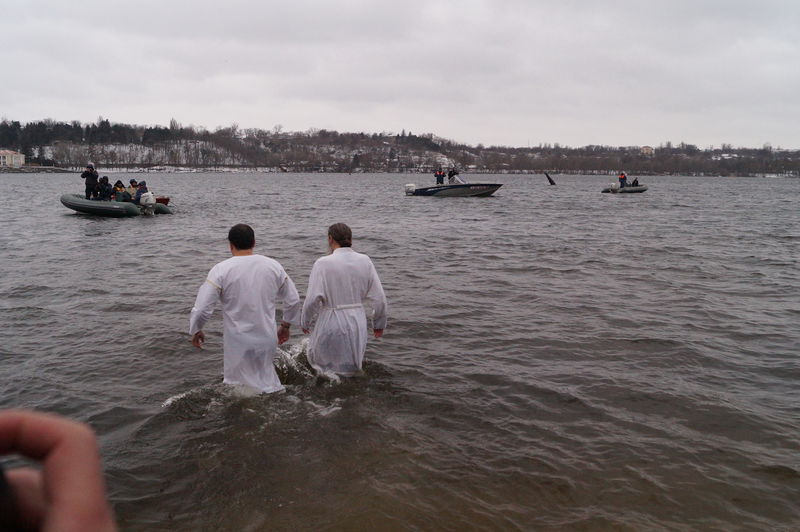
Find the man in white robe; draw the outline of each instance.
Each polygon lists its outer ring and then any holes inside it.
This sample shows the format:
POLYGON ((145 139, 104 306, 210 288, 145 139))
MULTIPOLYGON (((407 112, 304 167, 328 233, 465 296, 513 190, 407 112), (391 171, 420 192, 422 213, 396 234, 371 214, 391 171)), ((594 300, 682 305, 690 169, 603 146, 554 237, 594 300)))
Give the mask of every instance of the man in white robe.
POLYGON ((269 393, 284 390, 272 362, 278 345, 288 340, 290 325, 298 321, 300 310, 300 299, 294 284, 283 268, 276 260, 252 252, 255 242, 254 233, 251 227, 244 224, 239 224, 231 228, 228 236, 232 257, 215 265, 209 272, 206 280, 200 287, 189 321, 189 332, 192 336, 192 344, 200 349, 205 339, 202 329, 212 313, 217 302, 222 301, 224 328, 223 338, 224 352, 224 383, 240 385, 262 392, 269 393), (280 300, 284 302, 283 319, 279 327, 275 321, 276 302, 280 300))
POLYGON ((316 318, 306 357, 314 369, 322 373, 332 372, 344 376, 352 376, 361 370, 367 342, 367 318, 364 305, 371 307, 375 339, 381 337, 387 321, 387 301, 379 278, 371 260, 367 255, 355 252, 352 248, 352 232, 346 224, 334 224, 329 228, 328 237, 331 254, 318 259, 313 266, 301 318, 301 327, 308 334, 312 323, 316 318))

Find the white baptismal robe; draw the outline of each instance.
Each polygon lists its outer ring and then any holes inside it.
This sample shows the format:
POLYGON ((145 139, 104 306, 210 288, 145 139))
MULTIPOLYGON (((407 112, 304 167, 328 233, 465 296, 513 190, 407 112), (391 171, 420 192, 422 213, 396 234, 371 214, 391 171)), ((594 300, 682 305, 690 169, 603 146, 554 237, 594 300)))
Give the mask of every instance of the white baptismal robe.
POLYGON ((224 327, 223 339, 224 359, 224 382, 236 385, 242 384, 268 394, 283 389, 272 362, 278 343, 275 316, 276 302, 281 299, 284 303, 283 321, 297 323, 300 310, 300 299, 294 284, 279 263, 272 258, 255 255, 235 256, 217 264, 209 271, 207 279, 200 288, 190 316, 189 332, 193 335, 202 328, 213 312, 215 304, 220 300, 222 304, 224 327))
POLYGON ((301 326, 307 330, 316 316, 316 321, 309 343, 307 356, 312 367, 321 372, 332 372, 349 377, 361 369, 367 342, 367 326, 365 304, 371 308, 374 329, 384 329, 387 321, 387 303, 380 280, 370 258, 347 247, 338 248, 330 255, 318 258, 311 271, 307 295, 303 306, 301 326))

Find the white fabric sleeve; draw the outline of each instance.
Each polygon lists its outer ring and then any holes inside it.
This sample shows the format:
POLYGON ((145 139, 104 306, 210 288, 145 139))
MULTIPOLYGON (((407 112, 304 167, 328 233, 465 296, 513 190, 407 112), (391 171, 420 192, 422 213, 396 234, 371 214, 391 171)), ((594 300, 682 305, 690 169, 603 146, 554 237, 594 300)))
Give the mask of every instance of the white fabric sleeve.
POLYGON ((193 307, 190 314, 189 323, 189 334, 192 335, 201 330, 212 314, 215 306, 220 298, 221 288, 208 279, 201 285, 199 290, 193 307))
POLYGON ((310 328, 312 322, 316 317, 320 309, 324 304, 325 300, 322 277, 316 262, 310 274, 309 283, 305 300, 303 305, 301 319, 301 326, 304 330, 310 328))
POLYGON ((284 303, 282 320, 291 324, 297 325, 299 320, 301 309, 300 298, 296 288, 290 277, 283 271, 283 281, 279 289, 278 296, 284 303))
POLYGON ((381 283, 374 265, 370 262, 370 276, 369 287, 365 299, 367 303, 373 310, 373 329, 385 329, 387 322, 388 304, 381 283))

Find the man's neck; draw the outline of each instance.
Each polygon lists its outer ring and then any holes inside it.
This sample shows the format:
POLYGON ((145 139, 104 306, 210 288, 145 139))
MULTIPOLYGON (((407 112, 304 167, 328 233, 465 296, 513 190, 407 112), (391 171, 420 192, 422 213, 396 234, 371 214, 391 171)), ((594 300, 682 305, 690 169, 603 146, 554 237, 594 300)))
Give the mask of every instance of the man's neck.
POLYGON ((231 252, 233 256, 246 256, 253 255, 253 248, 242 250, 236 249, 238 248, 232 248, 231 252))

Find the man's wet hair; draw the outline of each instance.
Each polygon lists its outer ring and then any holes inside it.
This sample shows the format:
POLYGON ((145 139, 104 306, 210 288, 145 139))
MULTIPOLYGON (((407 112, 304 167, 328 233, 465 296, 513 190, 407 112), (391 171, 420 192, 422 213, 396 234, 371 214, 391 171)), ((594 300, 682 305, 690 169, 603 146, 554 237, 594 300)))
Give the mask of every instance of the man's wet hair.
POLYGON ((237 224, 230 229, 228 235, 228 240, 233 246, 239 250, 245 250, 252 249, 255 244, 254 230, 248 224, 237 224))

